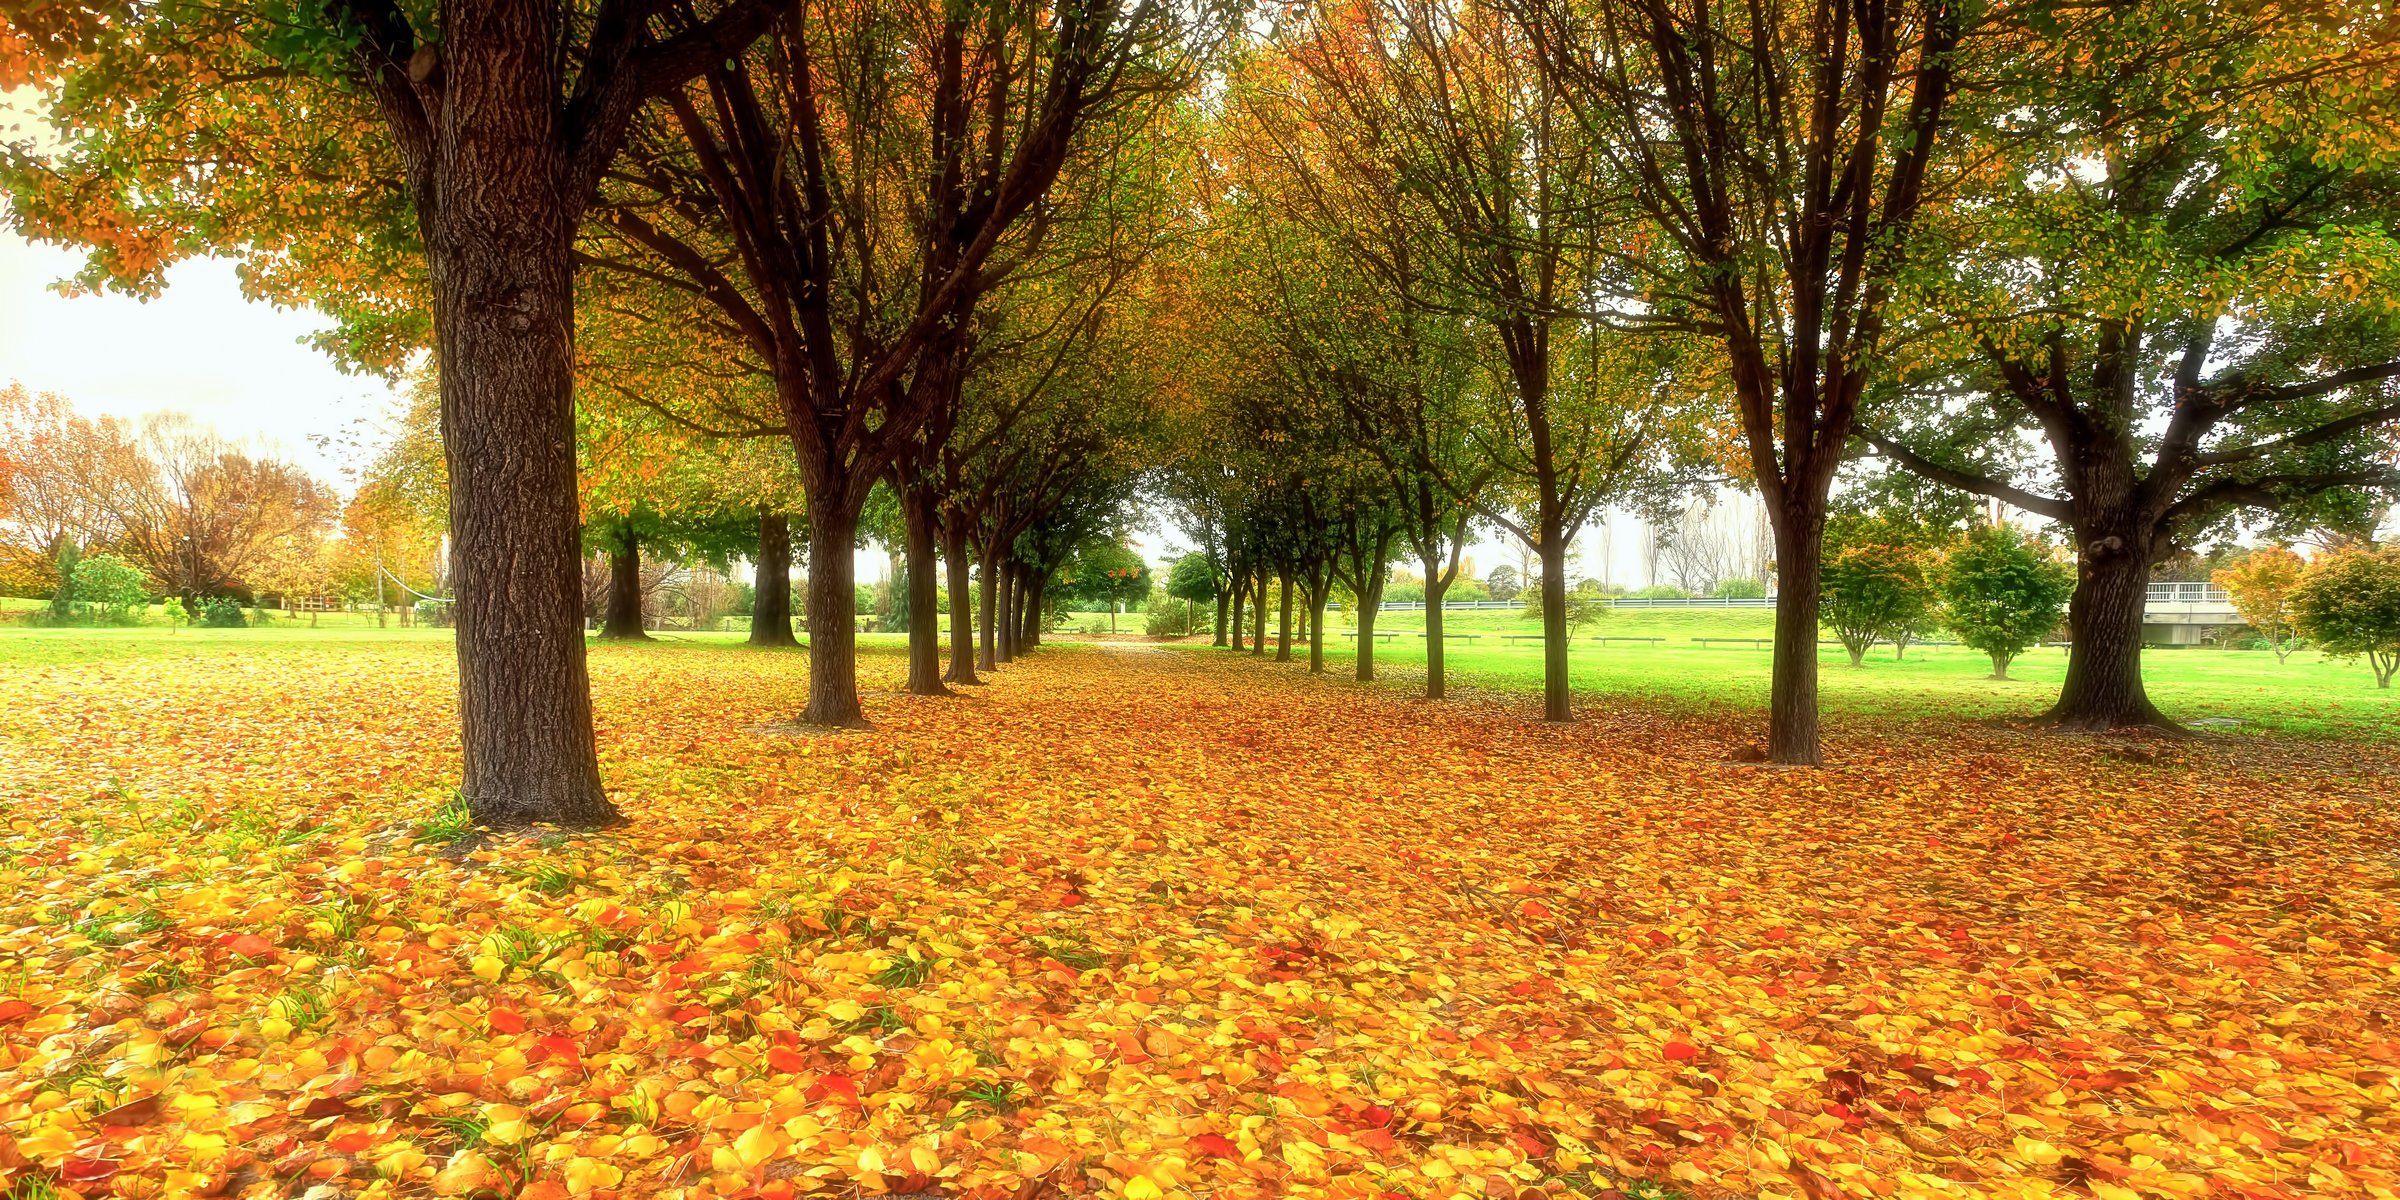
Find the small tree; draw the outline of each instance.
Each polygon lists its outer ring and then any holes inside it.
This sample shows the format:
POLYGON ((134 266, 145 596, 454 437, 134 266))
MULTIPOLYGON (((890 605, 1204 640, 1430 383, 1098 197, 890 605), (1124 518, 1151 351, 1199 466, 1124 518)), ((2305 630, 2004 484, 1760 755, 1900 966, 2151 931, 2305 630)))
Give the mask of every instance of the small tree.
POLYGON ((74 596, 86 616, 111 624, 131 624, 135 613, 148 600, 143 571, 115 555, 98 554, 83 559, 74 572, 74 596))
POLYGON ((66 624, 73 619, 73 608, 76 597, 76 577, 81 557, 80 550, 71 539, 60 543, 56 557, 58 584, 51 601, 49 618, 52 624, 66 624))
POLYGON ((1950 554, 1940 581, 1949 626, 1965 644, 1991 656, 1994 679, 2006 679, 2009 661, 2057 627, 2074 586, 2073 570, 2050 555, 2036 539, 2005 526, 1989 526, 1970 532, 1950 554))
POLYGON ((2238 612, 2267 642, 2281 664, 2295 647, 2294 593, 2305 576, 2306 564, 2297 554, 2281 546, 2266 546, 2252 551, 2212 574, 2213 581, 2227 592, 2238 612))
POLYGON ((1865 654, 1877 640, 1889 640, 1899 647, 1916 631, 1935 602, 1935 593, 1927 578, 1923 553, 1914 547, 1880 541, 1835 545, 1822 566, 1823 617, 1847 650, 1853 668, 1861 666, 1865 654))
POLYGON ((1522 584, 1517 571, 1512 567, 1504 565, 1493 568, 1487 576, 1484 583, 1493 600, 1504 602, 1515 599, 1522 589, 1522 584))
POLYGON ((164 599, 162 608, 171 636, 179 626, 191 620, 180 596, 169 595, 164 599))
POLYGON ((2326 654, 2340 658, 2366 657, 2380 688, 2389 688, 2396 671, 2400 671, 2400 545, 2373 550, 2357 549, 2338 551, 2319 560, 2292 591, 2294 625, 2326 654))
POLYGON ((1168 595, 1186 603, 1186 630, 1198 628, 1193 610, 1197 603, 1215 601, 1217 594, 1217 576, 1205 553, 1191 552, 1177 559, 1171 568, 1165 588, 1168 595))

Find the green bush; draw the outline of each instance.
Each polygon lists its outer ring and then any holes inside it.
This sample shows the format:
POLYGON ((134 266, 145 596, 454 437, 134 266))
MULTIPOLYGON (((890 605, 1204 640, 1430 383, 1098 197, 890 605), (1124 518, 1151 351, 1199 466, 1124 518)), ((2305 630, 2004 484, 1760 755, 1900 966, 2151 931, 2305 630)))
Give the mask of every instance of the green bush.
POLYGON ((1693 596, 1688 590, 1671 584, 1655 584, 1630 594, 1633 598, 1646 599, 1689 599, 1693 596))
POLYGON ((1767 594, 1764 585, 1755 579, 1745 578, 1732 578, 1720 582, 1711 593, 1714 597, 1722 599, 1764 599, 1767 594))
POLYGON ((2005 679, 2009 662, 2058 626, 2075 583, 2074 570, 2051 555, 2039 541, 2010 527, 1984 527, 1968 534, 1950 554, 1941 572, 1940 584, 1946 622, 1964 644, 1991 656, 1994 679, 2005 679))
MULTIPOLYGON (((1161 590, 1151 596, 1144 609, 1146 635, 1155 638, 1179 638, 1192 634, 1194 619, 1197 613, 1197 602, 1178 598, 1161 590)), ((1210 615, 1213 620, 1213 608, 1210 615)))
POLYGON ((238 628, 247 625, 247 619, 239 602, 230 597, 219 596, 205 601, 202 607, 202 624, 211 628, 238 628))
POLYGON ((73 576, 74 597, 85 618, 113 624, 133 624, 148 600, 143 571, 119 557, 109 554, 98 554, 82 559, 73 576))

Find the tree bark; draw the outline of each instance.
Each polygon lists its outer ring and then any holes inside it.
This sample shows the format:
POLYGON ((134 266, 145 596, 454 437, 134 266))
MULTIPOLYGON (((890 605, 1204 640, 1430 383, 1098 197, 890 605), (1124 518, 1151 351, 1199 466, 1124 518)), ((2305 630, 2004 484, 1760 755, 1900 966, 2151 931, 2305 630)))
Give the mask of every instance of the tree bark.
POLYGON ((1215 613, 1213 646, 1221 648, 1227 646, 1231 597, 1230 588, 1220 588, 1215 597, 1215 613))
POLYGON ((755 646, 790 647, 799 645, 792 628, 791 609, 791 543, 789 521, 785 515, 761 509, 759 523, 759 547, 754 575, 753 609, 748 643, 755 646))
POLYGON ((2146 608, 2151 547, 2148 540, 2101 528, 2079 528, 2079 579, 2069 602, 2070 658, 2060 698, 2043 718, 2057 727, 2092 731, 2141 726, 2176 728, 2148 699, 2140 670, 2141 624, 2146 608))
POLYGON ((858 517, 856 509, 839 502, 845 489, 825 488, 821 496, 812 498, 809 513, 809 563, 807 605, 810 635, 809 700, 800 720, 805 723, 838 728, 862 728, 866 725, 859 702, 856 680, 856 613, 854 547, 858 517))
POLYGON ((938 518, 932 496, 922 487, 898 487, 903 516, 909 622, 907 690, 914 695, 942 696, 951 694, 942 681, 940 633, 941 618, 936 583, 936 526, 938 518))
POLYGON ((1430 700, 1442 700, 1446 695, 1443 602, 1450 581, 1440 572, 1438 559, 1428 558, 1422 560, 1425 584, 1425 632, 1427 663, 1426 698, 1430 700))
POLYGON ((1375 677, 1375 629, 1385 577, 1380 569, 1368 574, 1365 589, 1354 599, 1358 605, 1357 644, 1354 667, 1354 679, 1363 682, 1372 682, 1375 677))
POLYGON ((951 608, 950 623, 951 658, 945 681, 957 685, 978 685, 982 681, 976 676, 974 608, 966 537, 956 515, 944 525, 943 552, 951 608))
POLYGON ((1265 657, 1268 643, 1268 593, 1270 588, 1269 577, 1264 567, 1258 572, 1253 594, 1254 625, 1251 654, 1256 657, 1265 657))
POLYGON ((980 585, 981 596, 979 668, 986 671, 995 669, 998 659, 997 641, 998 633, 998 576, 1001 568, 996 555, 987 544, 983 558, 980 585))
POLYGON ((1567 589, 1566 570, 1566 538, 1556 530, 1544 530, 1544 544, 1537 549, 1542 571, 1544 675, 1543 720, 1553 722, 1572 721, 1568 672, 1568 636, 1565 603, 1567 589))
POLYGON ((1309 658, 1309 669, 1311 674, 1322 674, 1324 670, 1324 617, 1330 591, 1322 580, 1313 580, 1307 590, 1309 658))
POLYGON ((1822 508, 1797 514, 1786 511, 1771 512, 1777 549, 1777 596, 1770 697, 1769 761, 1789 765, 1820 765, 1817 643, 1820 623, 1822 528, 1822 508))
POLYGON ((1230 649, 1235 653, 1242 653, 1245 648, 1244 626, 1245 614, 1245 604, 1250 584, 1248 574, 1245 570, 1235 575, 1231 590, 1231 609, 1228 627, 1230 649))
POLYGON ((1012 661, 1015 656, 1017 631, 1016 586, 1018 582, 1016 568, 1013 563, 1004 562, 999 568, 997 608, 996 662, 1004 664, 1012 661))
POLYGON ((1291 650, 1292 632, 1292 590, 1289 569, 1282 573, 1280 584, 1280 612, 1278 629, 1276 663, 1292 662, 1291 650))
POLYGON ((628 523, 621 527, 611 539, 608 551, 610 578, 602 628, 597 636, 607 640, 650 640, 643 623, 643 600, 638 536, 628 523))
POLYGON ((1047 578, 1040 573, 1028 571, 1024 582, 1020 588, 1021 627, 1020 652, 1040 644, 1041 608, 1041 594, 1047 578))

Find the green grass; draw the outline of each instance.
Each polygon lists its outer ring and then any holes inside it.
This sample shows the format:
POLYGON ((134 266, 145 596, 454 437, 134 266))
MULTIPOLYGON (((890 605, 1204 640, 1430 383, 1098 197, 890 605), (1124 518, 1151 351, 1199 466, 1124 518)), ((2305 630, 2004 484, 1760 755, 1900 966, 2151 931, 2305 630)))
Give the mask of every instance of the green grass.
MULTIPOLYGON (((2144 653, 2145 683, 2155 703, 2177 720, 2223 718, 2241 722, 2227 731, 2400 742, 2400 689, 2377 689, 2367 667, 2302 651, 2280 665, 2270 652, 2194 648, 2153 648, 2144 653)), ((1570 687, 1584 697, 1646 697, 1674 706, 1753 711, 1767 704, 1771 652, 1751 646, 1700 646, 1695 637, 1767 637, 1773 630, 1773 613, 1766 609, 1612 609, 1580 634, 1569 650, 1570 687), (1601 644, 1591 639, 1600 636, 1663 636, 1663 644, 1601 644)), ((1987 656, 1956 646, 1911 646, 1898 662, 1889 646, 1877 646, 1856 669, 1840 646, 1820 646, 1821 703, 1832 714, 1914 717, 1944 715, 1978 718, 2033 715, 2052 703, 2063 681, 2067 654, 2057 648, 2031 650, 2011 665, 2009 680, 1992 680, 1987 656)), ((1501 641, 1500 634, 1538 634, 1540 625, 1515 609, 1446 612, 1447 670, 1454 685, 1532 693, 1543 683, 1539 640, 1501 641)), ((1376 629, 1404 635, 1374 649, 1379 678, 1395 686, 1422 686, 1425 658, 1421 612, 1378 613, 1376 629)), ((1329 613, 1328 673, 1349 677, 1354 658, 1344 623, 1329 613)))

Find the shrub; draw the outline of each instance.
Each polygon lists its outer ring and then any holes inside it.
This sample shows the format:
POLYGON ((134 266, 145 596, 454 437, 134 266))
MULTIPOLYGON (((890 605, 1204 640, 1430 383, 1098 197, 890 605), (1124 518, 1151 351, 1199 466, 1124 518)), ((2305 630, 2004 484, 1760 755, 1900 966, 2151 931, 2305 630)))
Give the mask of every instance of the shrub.
POLYGON ((1516 598, 1525 587, 1514 567, 1503 565, 1491 570, 1483 582, 1490 598, 1504 602, 1516 598))
POLYGON ((1145 634, 1154 638, 1177 638, 1188 636, 1193 630, 1194 609, 1191 601, 1177 598, 1162 591, 1151 596, 1145 607, 1145 634))
POLYGON ((1748 578, 1730 578, 1719 583, 1712 592, 1713 597, 1724 599, 1764 599, 1767 594, 1765 586, 1757 580, 1748 578))
POLYGON ((2011 527, 1984 527, 1968 534, 1949 556, 1940 577, 1948 624, 1964 644, 1988 654, 1993 662, 1993 679, 2005 679, 2008 662, 2057 627, 2074 586, 2073 570, 2050 555, 2039 542, 2011 527))
POLYGON ((230 597, 219 596, 205 601, 202 608, 202 624, 211 628, 237 628, 245 626, 247 622, 244 612, 239 602, 230 597))
POLYGON ((1689 599, 1693 596, 1688 590, 1671 584, 1655 584, 1630 594, 1635 598, 1650 599, 1689 599))
POLYGON ((2400 672, 2400 545, 2374 550, 2345 550, 2326 556, 2311 567, 2293 592, 2292 603, 2297 627, 2327 655, 2338 658, 2366 657, 2380 688, 2389 688, 2396 672, 2400 672))
POLYGON ((1909 546, 1872 542, 1833 547, 1821 568, 1823 621, 1831 626, 1849 654, 1852 667, 1861 666, 1865 652, 1878 640, 1888 640, 1901 647, 1923 623, 1936 598, 1928 581, 1921 552, 1909 546))
POLYGON ((141 570, 115 555, 99 554, 82 559, 73 575, 74 598, 87 618, 114 624, 130 624, 138 619, 137 614, 147 601, 145 577, 141 570))
MULTIPOLYGON (((1444 594, 1444 603, 1480 603, 1497 599, 1504 600, 1508 598, 1495 596, 1483 581, 1462 577, 1453 581, 1444 594)), ((1418 599, 1422 599, 1422 585, 1418 585, 1421 591, 1418 599)))

